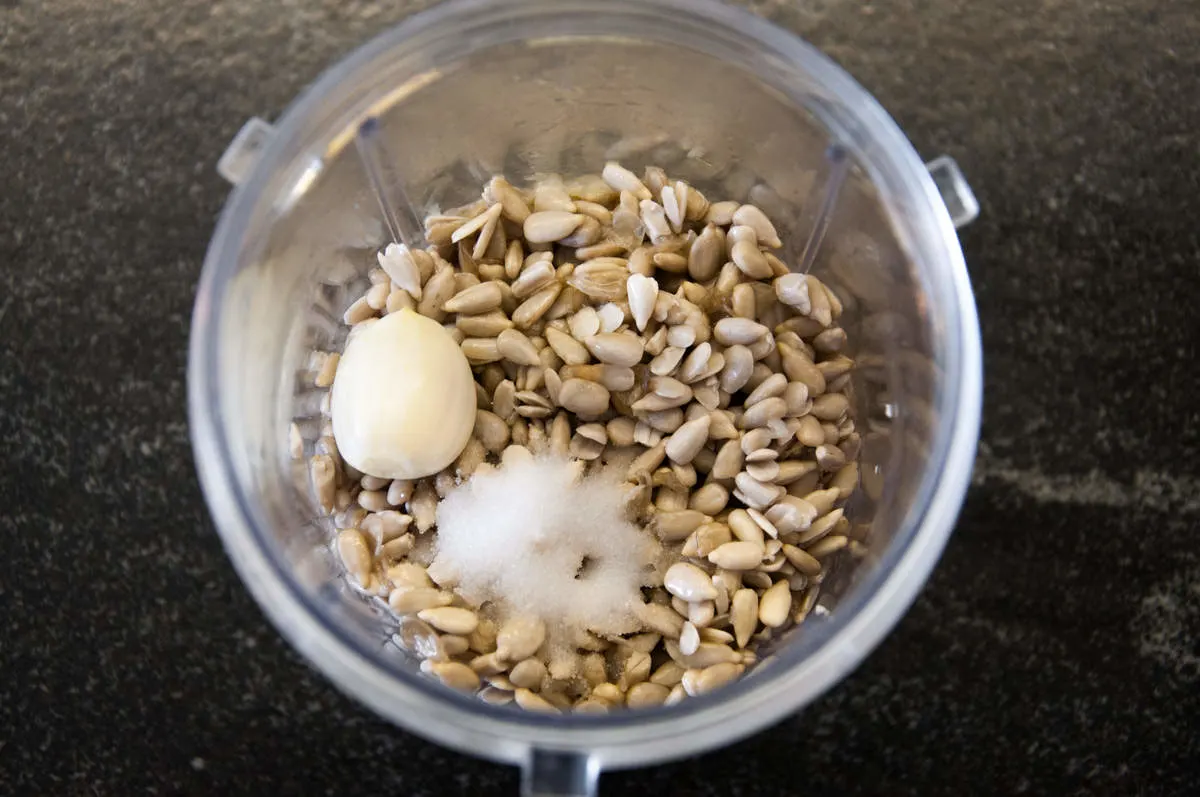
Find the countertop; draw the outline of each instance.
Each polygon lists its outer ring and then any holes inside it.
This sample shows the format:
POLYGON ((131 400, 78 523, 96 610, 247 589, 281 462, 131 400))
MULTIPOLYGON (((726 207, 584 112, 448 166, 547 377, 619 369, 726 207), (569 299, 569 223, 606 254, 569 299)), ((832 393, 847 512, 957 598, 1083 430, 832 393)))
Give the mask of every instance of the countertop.
MULTIPOLYGON (((1200 338, 1200 47, 1200 21, 1187 3, 1132 0, 887 3, 759 1, 752 9, 821 45, 882 101, 923 154, 957 157, 982 202, 982 217, 961 234, 979 306, 986 360, 985 418, 973 485, 945 557, 914 608, 863 666, 809 709, 752 738, 692 760, 603 777, 604 794, 719 795, 1009 793, 1186 794, 1200 782, 1200 338)), ((274 116, 323 66, 422 4, 412 2, 141 0, 0 0, 0 541, 0 794, 515 794, 516 771, 448 752, 391 727, 333 689, 278 638, 237 579, 213 530, 194 475, 185 414, 185 351, 192 300, 205 248, 228 188, 213 171, 219 153, 248 116, 274 116)))

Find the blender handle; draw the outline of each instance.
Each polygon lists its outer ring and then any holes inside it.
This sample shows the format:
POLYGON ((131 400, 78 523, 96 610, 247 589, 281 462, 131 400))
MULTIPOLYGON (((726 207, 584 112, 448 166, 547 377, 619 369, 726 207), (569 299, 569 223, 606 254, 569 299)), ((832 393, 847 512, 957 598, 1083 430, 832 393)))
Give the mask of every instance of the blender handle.
POLYGON ((541 750, 533 749, 522 769, 521 790, 522 797, 596 797, 599 773, 599 761, 585 753, 541 750))
POLYGON ((258 117, 251 117, 242 126, 219 159, 217 165, 217 172, 230 183, 236 186, 241 184, 253 169, 260 157, 264 148, 275 132, 273 125, 258 117))
POLYGON ((925 164, 945 204, 956 229, 960 229, 975 220, 980 212, 979 203, 955 160, 947 155, 942 155, 925 164))

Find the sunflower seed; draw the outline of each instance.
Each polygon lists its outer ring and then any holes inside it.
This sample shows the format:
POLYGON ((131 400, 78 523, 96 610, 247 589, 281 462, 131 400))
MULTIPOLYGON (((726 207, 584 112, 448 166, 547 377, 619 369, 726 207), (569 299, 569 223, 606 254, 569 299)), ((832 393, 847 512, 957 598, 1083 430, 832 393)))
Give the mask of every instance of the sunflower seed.
POLYGON ((775 248, 781 247, 782 243, 777 234, 774 226, 764 212, 754 205, 745 204, 741 206, 734 212, 731 220, 734 225, 743 225, 754 229, 758 240, 768 247, 775 248))
POLYGON ((697 341, 697 336, 695 330, 685 325, 671 326, 667 333, 667 342, 669 346, 678 348, 685 349, 693 345, 697 341))
POLYGON ((754 279, 762 279, 769 278, 773 273, 771 267, 755 243, 743 238, 734 243, 731 249, 731 259, 741 272, 754 279))
POLYGON ((677 562, 668 569, 664 577, 664 586, 673 595, 689 602, 711 600, 716 597, 717 592, 707 574, 702 570, 694 565, 683 562, 677 562))
POLYGON ((626 705, 631 708, 643 708, 663 705, 670 692, 669 687, 649 682, 635 684, 626 695, 626 705))
POLYGON ((633 195, 639 200, 650 199, 652 195, 650 191, 635 174, 614 161, 609 161, 604 167, 601 175, 603 180, 617 192, 628 192, 633 195))
POLYGON ((741 471, 744 461, 744 456, 738 440, 731 439, 721 446, 710 472, 710 476, 715 479, 732 479, 741 471))
POLYGON ((728 230, 726 241, 728 251, 732 254, 733 247, 738 243, 744 241, 758 248, 758 239, 756 231, 751 227, 744 225, 734 225, 728 230))
POLYGON ((539 713, 556 714, 560 713, 560 710, 547 700, 528 689, 520 688, 514 692, 515 703, 523 709, 539 713))
POLYGON ((736 645, 740 648, 745 648, 758 623, 759 599, 757 593, 752 589, 743 589, 736 590, 732 597, 730 612, 732 625, 734 629, 736 645))
POLYGON ((604 412, 608 407, 610 396, 609 391, 598 383, 583 379, 569 379, 564 381, 559 392, 558 404, 566 409, 579 415, 590 416, 597 416, 604 412))
POLYGON ((449 313, 479 314, 493 310, 500 306, 502 299, 502 292, 498 282, 484 282, 465 289, 456 294, 443 305, 443 310, 449 313))
POLYGON ((531 243, 549 243, 557 241, 569 235, 587 218, 581 214, 560 210, 546 210, 532 213, 523 221, 523 230, 525 239, 531 243))
POLYGON ((747 318, 733 317, 720 319, 715 325, 713 331, 714 336, 718 342, 725 346, 742 345, 752 344, 768 333, 768 329, 764 326, 747 318))
POLYGON ((517 661, 533 655, 545 640, 546 629, 543 621, 537 617, 519 616, 508 620, 500 627, 497 638, 497 656, 510 661, 517 661))
POLYGON ((461 348, 462 352, 473 365, 496 362, 502 358, 496 338, 466 338, 462 341, 461 348))
POLYGON ((740 206, 740 203, 733 201, 721 201, 710 204, 706 217, 707 222, 717 225, 724 226, 732 225, 734 215, 740 206))
POLYGON ((630 274, 623 258, 603 257, 588 261, 577 266, 568 278, 568 283, 587 296, 595 300, 612 302, 624 299, 626 295, 626 284, 630 274))
POLYGON ((412 588, 410 589, 394 589, 388 596, 389 607, 398 614, 414 614, 428 609, 447 606, 452 602, 452 595, 433 588, 412 588))
POLYGON ((695 347, 682 362, 678 371, 678 378, 685 383, 689 383, 697 381, 703 377, 713 356, 712 348, 710 344, 706 342, 695 347))
POLYGON ((670 607, 657 604, 639 604, 636 613, 639 621, 646 627, 668 638, 678 639, 682 629, 684 619, 670 607))
POLYGON ((495 340, 497 350, 502 358, 519 365, 533 366, 540 365, 540 360, 538 351, 528 337, 516 329, 508 329, 501 332, 495 340))
POLYGON ((562 285, 553 281, 533 294, 515 309, 512 315, 512 321, 517 327, 528 328, 541 318, 550 308, 554 303, 562 289, 562 285))
POLYGON ((717 515, 727 506, 729 498, 729 492, 727 488, 716 482, 709 482, 699 489, 694 491, 689 498, 689 508, 713 516, 717 515))
POLYGON ((362 586, 366 586, 373 566, 373 558, 365 538, 359 530, 351 528, 343 530, 338 534, 336 546, 343 565, 348 573, 362 586))
POLYGON ((766 517, 781 534, 789 534, 808 529, 816 518, 818 513, 816 508, 810 503, 804 499, 789 495, 781 497, 778 502, 765 513, 766 517))
POLYGON ((730 530, 726 524, 717 522, 703 524, 689 539, 689 543, 694 542, 694 552, 688 555, 700 558, 706 557, 719 547, 730 542, 731 538, 730 530))
POLYGON ((658 284, 655 279, 637 274, 630 274, 627 281, 627 294, 631 312, 638 330, 644 331, 653 311, 655 301, 658 294, 658 284))
POLYGON ((527 265, 511 286, 514 297, 518 299, 526 299, 545 287, 555 280, 556 273, 552 263, 545 261, 539 261, 531 265, 527 265))
POLYGON ((836 393, 826 393, 815 398, 812 402, 810 413, 821 421, 837 421, 846 416, 849 410, 849 402, 844 394, 836 393))
POLYGON ((825 327, 829 327, 833 319, 832 308, 828 292, 819 279, 809 273, 806 278, 811 307, 810 311, 805 314, 825 327))
POLYGON ((763 593, 759 601, 758 618, 763 625, 769 628, 778 628, 787 621, 791 609, 792 597, 789 584, 785 579, 775 583, 763 593))
POLYGON ((678 642, 680 652, 686 656, 690 656, 696 653, 700 644, 700 640, 699 633, 696 627, 690 621, 684 623, 678 642))
POLYGON ((731 648, 725 645, 701 642, 697 652, 687 657, 680 652, 677 660, 689 668, 694 669, 701 669, 723 663, 735 663, 740 662, 741 656, 731 648))
POLYGON ((462 635, 470 634, 478 624, 479 620, 475 613, 467 609, 446 606, 428 609, 418 612, 417 617, 435 628, 446 633, 462 635))
POLYGON ((701 670, 690 670, 686 672, 681 682, 688 695, 693 697, 711 692, 737 679, 742 671, 742 665, 734 663, 720 663, 701 670))
POLYGON ((573 337, 553 327, 548 327, 545 331, 546 341, 558 356, 568 365, 582 365, 587 363, 592 357, 585 346, 573 337))
POLYGON ((783 488, 777 485, 759 482, 744 471, 735 476, 735 482, 747 505, 757 509, 764 509, 770 506, 787 492, 783 488))
POLYGON ((497 176, 491 179, 484 191, 485 199, 496 202, 501 206, 504 217, 517 224, 523 224, 530 214, 529 207, 518 191, 503 177, 497 176))
POLYGON ((764 554, 762 545, 749 541, 740 541, 725 543, 710 553, 707 558, 718 567, 727 570, 748 570, 758 566, 762 561, 764 554))
POLYGON ((684 424, 669 438, 666 444, 666 454, 675 462, 682 464, 690 463, 707 440, 709 427, 711 419, 707 414, 697 419, 684 424))
POLYGON ((742 428, 753 429, 764 427, 773 420, 782 419, 787 411, 787 404, 782 398, 775 397, 764 400, 747 409, 742 417, 742 428))
POLYGON ((598 334, 587 339, 585 344, 594 357, 605 363, 621 366, 632 366, 639 363, 643 354, 643 345, 641 339, 630 333, 607 332, 598 334))
POLYGON ((844 510, 838 508, 812 522, 808 529, 798 533, 795 537, 794 544, 799 545, 807 545, 822 538, 831 532, 844 515, 844 510))
POLYGON ((814 555, 790 544, 785 544, 782 548, 783 553, 796 570, 808 577, 814 577, 820 574, 823 566, 814 555))
POLYGON ((600 331, 600 322, 596 310, 590 306, 585 306, 570 317, 568 324, 571 334, 577 341, 582 341, 600 331))
POLYGON ((668 240, 672 234, 672 231, 662 206, 650 199, 641 200, 639 207, 642 223, 652 242, 656 244, 660 244, 668 240))
POLYGON ((678 234, 682 231, 686 212, 688 187, 685 183, 678 182, 663 186, 660 194, 661 202, 672 231, 678 234))
POLYGON ((823 471, 835 471, 839 470, 847 464, 846 456, 842 450, 836 446, 827 444, 816 447, 815 455, 818 465, 823 471))
POLYGON ((415 300, 419 300, 422 295, 422 278, 417 265, 409 250, 404 244, 388 244, 385 250, 377 255, 377 259, 381 268, 385 271, 393 283, 399 288, 407 292, 415 300))
POLYGON ((512 328, 513 324, 501 311, 494 311, 485 314, 477 315, 458 315, 455 320, 455 325, 457 329, 469 338, 494 338, 506 329, 512 328))

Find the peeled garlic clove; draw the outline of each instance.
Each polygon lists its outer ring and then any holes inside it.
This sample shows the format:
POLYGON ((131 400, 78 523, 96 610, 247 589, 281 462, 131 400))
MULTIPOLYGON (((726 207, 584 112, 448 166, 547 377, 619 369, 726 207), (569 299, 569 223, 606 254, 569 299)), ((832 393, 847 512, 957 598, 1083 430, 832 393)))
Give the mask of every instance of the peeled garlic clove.
POLYGON ((344 461, 366 474, 389 479, 415 479, 435 474, 454 462, 470 438, 475 420, 476 401, 474 380, 468 363, 458 344, 439 323, 406 309, 385 316, 351 337, 341 358, 332 390, 332 418, 335 438, 344 461))

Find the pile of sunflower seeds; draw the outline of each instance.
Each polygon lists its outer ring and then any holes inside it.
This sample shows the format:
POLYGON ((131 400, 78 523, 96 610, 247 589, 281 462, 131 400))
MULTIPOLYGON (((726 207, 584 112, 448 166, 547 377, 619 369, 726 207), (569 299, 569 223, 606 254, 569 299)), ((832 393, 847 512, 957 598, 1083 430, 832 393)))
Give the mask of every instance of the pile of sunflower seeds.
MULTIPOLYGON (((476 375, 478 409, 474 435, 453 466, 427 479, 390 481, 359 473, 340 459, 328 421, 309 464, 316 497, 337 530, 335 548, 356 588, 385 601, 399 619, 395 642, 424 661, 421 668, 451 687, 476 692, 483 701, 548 712, 606 712, 613 708, 671 704, 729 683, 757 660, 755 650, 808 617, 835 552, 859 549, 842 508, 857 486, 860 440, 852 416, 840 299, 815 276, 793 273, 775 254, 782 243, 771 220, 755 205, 709 201, 700 191, 652 166, 640 176, 611 161, 601 173, 568 180, 548 175, 526 190, 494 177, 475 203, 425 219, 427 251, 389 245, 370 274, 371 286, 344 314, 351 327, 408 307, 441 323, 458 340, 476 375), (455 592, 452 578, 429 567, 438 500, 474 473, 543 452, 573 458, 592 468, 623 468, 629 517, 658 536, 668 557, 639 611, 642 632, 618 637, 581 633, 574 662, 550 668, 543 646, 546 628, 536 617, 498 622, 455 592)), ((317 352, 309 366, 315 385, 328 388, 335 378, 338 354, 317 352)))

